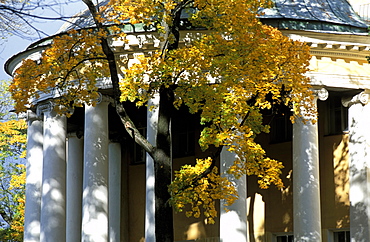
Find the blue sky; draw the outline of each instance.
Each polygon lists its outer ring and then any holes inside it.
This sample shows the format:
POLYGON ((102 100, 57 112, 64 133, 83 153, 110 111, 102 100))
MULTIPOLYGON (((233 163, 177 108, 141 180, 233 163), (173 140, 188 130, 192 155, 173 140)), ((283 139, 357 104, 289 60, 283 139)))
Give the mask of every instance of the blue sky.
MULTIPOLYGON (((30 36, 34 39, 32 40, 27 39, 16 36, 11 36, 5 40, 0 40, 0 80, 8 80, 12 78, 4 72, 4 65, 7 59, 16 54, 24 50, 33 42, 40 38, 37 36, 30 36)), ((53 34, 60 28, 64 21, 39 20, 38 20, 34 25, 49 35, 53 34)), ((83 9, 85 9, 85 7, 81 0, 72 2, 70 2, 74 0, 63 0, 61 1, 68 4, 62 4, 62 11, 65 16, 71 16, 77 13, 83 9)), ((38 14, 44 16, 53 17, 53 12, 45 10, 40 10, 38 14)))

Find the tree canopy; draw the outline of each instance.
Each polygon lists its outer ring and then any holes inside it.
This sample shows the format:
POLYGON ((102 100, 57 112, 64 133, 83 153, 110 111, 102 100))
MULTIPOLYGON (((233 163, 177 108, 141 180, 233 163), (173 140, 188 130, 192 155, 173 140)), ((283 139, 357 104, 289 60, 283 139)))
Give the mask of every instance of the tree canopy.
POLYGON ((12 102, 10 96, 10 94, 7 89, 8 84, 5 80, 0 83, 0 147, 0 241, 23 241, 23 230, 24 210, 25 200, 24 202, 25 190, 25 167, 20 159, 25 157, 26 133, 27 126, 25 120, 16 118, 7 111, 12 107, 12 102))
MULTIPOLYGON (((200 217, 201 210, 211 223, 216 215, 215 199, 224 199, 229 205, 238 197, 232 184, 220 175, 215 165, 222 148, 235 153, 237 158, 228 171, 238 177, 245 175, 257 175, 260 188, 266 188, 273 184, 280 188, 284 186, 280 177, 282 163, 268 157, 263 149, 254 139, 262 132, 268 132, 269 127, 262 122, 262 110, 283 104, 291 107, 294 114, 298 115, 301 108, 305 108, 309 114, 314 112, 306 101, 312 98, 308 80, 305 76, 309 62, 309 47, 300 42, 291 40, 275 28, 262 24, 258 18, 260 8, 272 7, 272 2, 268 0, 167 0, 161 1, 135 0, 110 0, 107 4, 95 5, 89 0, 83 0, 89 8, 95 24, 92 28, 69 31, 54 38, 53 43, 44 50, 40 60, 27 59, 15 72, 11 91, 16 102, 16 111, 22 111, 43 93, 53 93, 61 113, 66 112, 70 108, 81 106, 85 103, 94 105, 99 90, 97 83, 109 76, 113 87, 112 95, 118 114, 129 133, 136 136, 136 140, 154 160, 159 167, 156 171, 156 187, 161 190, 169 185, 169 193, 163 197, 165 201, 169 200, 178 211, 185 211, 188 216, 200 217), (204 151, 213 146, 218 148, 213 157, 198 160, 195 166, 186 166, 176 173, 171 185, 171 165, 169 121, 174 109, 182 106, 188 107, 190 113, 198 113, 203 129, 199 138, 199 144, 204 151), (142 106, 157 95, 159 96, 159 124, 156 144, 151 144, 137 130, 125 110, 125 102, 135 102, 137 106, 142 106), (147 37, 160 43, 149 50, 137 49, 134 60, 125 51, 135 33, 125 32, 125 26, 143 25, 147 37)), ((156 238, 160 241, 171 241, 170 239, 156 238)))

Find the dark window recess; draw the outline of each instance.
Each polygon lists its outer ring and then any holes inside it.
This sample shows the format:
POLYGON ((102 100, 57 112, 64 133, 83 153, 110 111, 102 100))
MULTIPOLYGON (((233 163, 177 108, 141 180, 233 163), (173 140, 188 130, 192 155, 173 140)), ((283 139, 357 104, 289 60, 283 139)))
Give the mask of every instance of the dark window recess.
POLYGON ((194 139, 194 130, 192 130, 188 127, 183 127, 185 128, 181 128, 175 132, 173 132, 173 154, 174 158, 189 156, 194 155, 195 140, 194 139))
MULTIPOLYGON (((146 157, 146 153, 144 149, 133 140, 132 141, 134 146, 133 150, 133 154, 134 158, 132 163, 135 164, 140 164, 145 163, 146 157)), ((146 137, 146 127, 141 127, 143 128, 138 128, 139 132, 145 137, 146 137)))
POLYGON ((350 231, 337 231, 333 233, 334 237, 334 242, 350 242, 350 231))
POLYGON ((326 102, 326 112, 325 117, 326 115, 325 135, 336 135, 344 133, 342 132, 348 129, 348 108, 344 107, 342 104, 341 100, 341 96, 335 93, 331 92, 329 95, 328 99, 326 102))
POLYGON ((193 156, 195 153, 195 147, 196 143, 195 138, 195 128, 199 122, 196 115, 192 115, 183 110, 180 109, 179 114, 174 117, 172 121, 172 144, 173 158, 177 158, 189 156, 193 156))
POLYGON ((279 235, 281 236, 276 236, 276 241, 279 242, 293 242, 294 240, 294 236, 292 235, 279 235))
POLYGON ((290 118, 292 114, 289 108, 290 107, 282 106, 278 112, 278 113, 274 114, 270 123, 270 142, 272 143, 276 143, 287 142, 292 140, 293 130, 292 123, 290 119, 290 118))

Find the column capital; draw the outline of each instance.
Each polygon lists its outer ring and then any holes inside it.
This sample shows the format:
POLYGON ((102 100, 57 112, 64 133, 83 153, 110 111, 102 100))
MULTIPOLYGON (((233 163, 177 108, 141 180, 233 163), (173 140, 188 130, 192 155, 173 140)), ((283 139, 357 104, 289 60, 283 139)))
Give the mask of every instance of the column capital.
POLYGON ((329 96, 329 94, 327 90, 328 89, 322 88, 314 88, 313 91, 313 95, 314 93, 315 97, 322 101, 328 100, 327 99, 329 96))
POLYGON ((104 95, 100 92, 98 92, 99 96, 96 100, 97 102, 95 103, 99 104, 105 102, 109 103, 113 105, 114 103, 114 99, 111 97, 107 95, 104 95))
POLYGON ((362 92, 353 96, 345 97, 343 97, 341 101, 342 101, 342 105, 345 107, 349 107, 354 104, 359 103, 363 104, 364 105, 368 104, 370 99, 370 90, 366 90, 362 92))
POLYGON ((317 121, 317 99, 324 101, 328 98, 329 94, 327 90, 324 88, 318 87, 314 87, 312 88, 311 89, 312 93, 312 97, 305 97, 307 98, 299 100, 300 107, 298 107, 299 113, 295 114, 294 113, 295 118, 301 119, 304 123, 307 121, 311 121, 312 123, 316 123, 317 121))
POLYGON ((53 102, 49 101, 46 102, 42 103, 41 103, 37 106, 36 110, 36 114, 37 116, 41 116, 46 112, 51 112, 53 110, 54 106, 53 102))
POLYGON ((26 114, 25 115, 26 121, 31 121, 31 122, 35 120, 42 120, 41 116, 37 115, 37 113, 35 113, 35 112, 31 110, 27 110, 26 114))
POLYGON ((59 114, 65 114, 68 116, 72 115, 74 113, 74 109, 70 107, 69 106, 66 110, 66 107, 60 104, 59 105, 57 100, 53 101, 54 100, 48 100, 50 101, 43 102, 38 105, 36 109, 36 114, 41 117, 44 113, 49 112, 55 111, 59 114))
POLYGON ((78 130, 74 132, 67 133, 67 138, 76 138, 81 139, 83 137, 84 133, 82 130, 78 130))

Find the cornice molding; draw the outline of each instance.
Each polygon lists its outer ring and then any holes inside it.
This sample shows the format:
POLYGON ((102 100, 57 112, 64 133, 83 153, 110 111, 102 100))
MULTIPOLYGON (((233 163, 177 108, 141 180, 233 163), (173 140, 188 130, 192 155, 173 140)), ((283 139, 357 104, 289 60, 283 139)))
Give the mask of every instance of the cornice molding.
POLYGON ((334 49, 335 50, 328 50, 330 49, 324 50, 325 49, 319 50, 311 49, 310 51, 311 55, 318 57, 327 57, 335 59, 346 59, 355 60, 363 63, 367 63, 366 56, 370 55, 370 52, 357 53, 346 51, 348 52, 344 51, 341 52, 334 49))
POLYGON ((287 36, 293 40, 304 42, 310 47, 310 51, 313 56, 324 57, 329 57, 335 59, 341 58, 347 60, 352 60, 364 63, 366 63, 366 56, 370 56, 370 36, 366 34, 340 33, 328 33, 308 31, 285 31, 281 31, 287 36))

